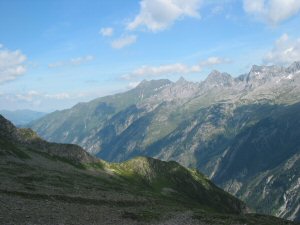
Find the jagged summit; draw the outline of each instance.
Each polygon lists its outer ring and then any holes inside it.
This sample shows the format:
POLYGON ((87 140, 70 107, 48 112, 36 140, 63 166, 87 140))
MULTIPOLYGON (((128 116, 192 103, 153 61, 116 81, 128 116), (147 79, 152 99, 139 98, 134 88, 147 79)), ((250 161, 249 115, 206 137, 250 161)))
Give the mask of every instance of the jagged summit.
POLYGON ((283 77, 286 75, 286 69, 283 67, 274 65, 270 66, 262 65, 263 66, 253 65, 250 71, 245 78, 246 78, 246 82, 255 87, 262 85, 268 82, 272 83, 273 80, 275 84, 277 81, 278 83, 278 79, 276 80, 273 79, 283 77))
POLYGON ((293 73, 300 71, 300 61, 296 61, 290 65, 287 69, 288 72, 293 73))
POLYGON ((233 79, 231 75, 227 73, 222 73, 216 70, 213 70, 207 77, 204 82, 205 82, 207 86, 207 84, 211 85, 224 86, 230 86, 232 83, 233 79))
POLYGON ((262 72, 266 67, 266 66, 252 65, 251 70, 250 68, 250 73, 257 72, 262 72))
POLYGON ((181 84, 185 84, 189 82, 182 76, 176 81, 176 84, 180 84, 179 85, 181 84))

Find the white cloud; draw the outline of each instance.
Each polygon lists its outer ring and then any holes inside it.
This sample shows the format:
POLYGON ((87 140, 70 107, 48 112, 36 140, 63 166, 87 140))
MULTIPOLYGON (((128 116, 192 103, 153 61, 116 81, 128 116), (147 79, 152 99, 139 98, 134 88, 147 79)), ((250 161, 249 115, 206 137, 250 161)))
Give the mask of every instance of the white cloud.
POLYGON ((184 64, 178 63, 176 64, 172 64, 157 66, 158 67, 152 66, 143 66, 135 70, 131 73, 122 77, 122 78, 130 80, 131 79, 135 78, 139 78, 147 76, 150 77, 154 77, 164 75, 184 74, 191 73, 200 72, 202 68, 198 65, 192 66, 191 67, 184 64))
POLYGON ((70 64, 74 65, 78 65, 94 60, 94 56, 89 55, 87 56, 86 56, 74 58, 70 60, 70 64))
POLYGON ((264 58, 264 62, 266 63, 273 64, 289 64, 295 61, 300 61, 300 38, 296 39, 290 38, 287 34, 283 34, 275 43, 274 47, 273 48, 270 52, 268 52, 264 58))
POLYGON ((126 46, 128 46, 136 42, 137 38, 137 36, 133 35, 128 35, 130 36, 125 36, 115 40, 111 43, 111 46, 116 49, 120 49, 126 46))
POLYGON ((45 111, 49 112, 51 111, 69 108, 73 106, 79 102, 84 102, 89 101, 95 98, 95 96, 104 96, 116 93, 120 91, 124 91, 124 87, 117 91, 111 91, 111 88, 106 85, 102 88, 97 88, 85 90, 75 90, 68 92, 47 93, 42 91, 34 90, 18 92, 17 90, 11 90, 11 92, 0 92, 0 109, 14 110, 28 108, 39 111, 45 111))
POLYGON ((37 91, 33 90, 30 90, 32 91, 27 91, 29 92, 21 94, 17 94, 15 95, 16 99, 21 100, 28 102, 33 102, 35 98, 40 96, 40 95, 37 91))
POLYGON ((179 63, 173 64, 169 64, 158 66, 142 66, 139 68, 128 74, 122 76, 122 78, 128 80, 147 77, 153 77, 166 76, 179 74, 182 75, 186 74, 197 73, 201 71, 204 67, 208 67, 214 65, 226 63, 231 62, 227 59, 223 59, 218 57, 211 57, 206 60, 202 61, 195 65, 190 66, 185 64, 179 63))
POLYGON ((165 29, 172 25, 175 21, 184 18, 182 17, 187 17, 200 18, 200 15, 198 11, 200 7, 202 0, 141 0, 140 5, 140 12, 132 21, 127 24, 127 29, 131 30, 135 30, 137 28, 141 26, 145 26, 149 30, 153 32, 160 31, 165 29))
POLYGON ((0 43, 0 48, 4 47, 2 46, 4 45, 0 43))
POLYGON ((105 37, 109 37, 113 35, 114 31, 114 29, 110 27, 105 27, 107 28, 101 28, 99 32, 99 34, 100 34, 105 37))
POLYGON ((59 61, 52 63, 47 66, 50 68, 55 68, 65 66, 80 65, 91 61, 94 60, 94 56, 90 55, 86 55, 88 56, 84 56, 70 59, 70 60, 63 61, 59 61))
POLYGON ((298 0, 244 0, 244 9, 247 13, 256 17, 257 18, 273 25, 275 25, 297 14, 300 10, 300 1, 298 0))
POLYGON ((229 63, 232 61, 230 60, 225 58, 215 57, 209 57, 209 58, 205 60, 200 62, 199 64, 201 67, 205 67, 221 64, 229 63))
POLYGON ((69 93, 61 92, 63 93, 48 94, 39 92, 34 90, 30 90, 30 91, 23 93, 16 94, 14 95, 10 95, 10 98, 27 102, 35 102, 40 101, 44 99, 64 100, 67 99, 71 98, 71 97, 69 93))
POLYGON ((3 45, 1 43, 0 50, 0 83, 2 83, 13 80, 22 75, 26 72, 25 61, 26 61, 26 57, 22 52, 18 50, 14 51, 3 49, 3 45))
POLYGON ((59 93, 55 94, 45 94, 44 97, 46 98, 60 100, 69 99, 71 96, 67 93, 59 93))
POLYGON ((65 65, 65 62, 63 61, 59 61, 57 62, 56 62, 48 64, 48 67, 51 68, 61 67, 65 65))
POLYGON ((217 15, 221 13, 224 9, 222 5, 218 5, 214 7, 213 7, 211 11, 211 12, 213 15, 217 15))

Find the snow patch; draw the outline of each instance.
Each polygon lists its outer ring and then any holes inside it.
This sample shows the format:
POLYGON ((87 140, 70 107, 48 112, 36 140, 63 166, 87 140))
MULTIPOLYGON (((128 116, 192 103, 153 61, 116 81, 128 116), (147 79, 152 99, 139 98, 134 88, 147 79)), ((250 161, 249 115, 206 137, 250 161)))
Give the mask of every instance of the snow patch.
POLYGON ((281 217, 282 217, 286 214, 287 210, 287 202, 288 204, 287 198, 285 193, 283 196, 284 202, 282 206, 281 206, 276 214, 276 216, 281 217))

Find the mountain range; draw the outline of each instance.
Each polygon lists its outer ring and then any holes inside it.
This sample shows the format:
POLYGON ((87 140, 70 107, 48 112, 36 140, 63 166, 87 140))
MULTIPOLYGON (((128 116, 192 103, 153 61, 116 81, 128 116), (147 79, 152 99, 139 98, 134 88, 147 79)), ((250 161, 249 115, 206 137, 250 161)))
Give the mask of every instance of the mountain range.
POLYGON ((300 147, 299 143, 300 137, 299 125, 300 121, 300 62, 296 62, 288 67, 276 66, 253 66, 249 73, 234 78, 229 74, 216 71, 211 72, 203 82, 190 82, 181 77, 176 83, 168 80, 159 80, 143 81, 135 88, 123 93, 99 98, 86 103, 80 103, 69 109, 51 113, 28 125, 47 141, 78 144, 90 153, 108 161, 119 162, 139 156, 146 156, 164 160, 171 160, 176 161, 187 167, 200 169, 219 186, 245 201, 250 207, 261 213, 269 214, 296 221, 300 220, 300 147))
POLYGON ((248 213, 249 209, 244 203, 216 186, 206 177, 197 170, 188 169, 173 161, 167 162, 147 157, 137 157, 123 163, 109 163, 100 159, 93 157, 80 147, 72 144, 60 144, 46 142, 30 129, 17 128, 10 122, 0 115, 0 216, 0 224, 97 224, 184 224, 213 225, 232 224, 291 225, 296 223, 269 216, 248 213))
POLYGON ((13 111, 5 110, 0 110, 0 114, 4 116, 4 117, 8 119, 16 125, 18 126, 22 126, 40 118, 46 115, 48 113, 34 111, 30 110, 17 110, 13 111))

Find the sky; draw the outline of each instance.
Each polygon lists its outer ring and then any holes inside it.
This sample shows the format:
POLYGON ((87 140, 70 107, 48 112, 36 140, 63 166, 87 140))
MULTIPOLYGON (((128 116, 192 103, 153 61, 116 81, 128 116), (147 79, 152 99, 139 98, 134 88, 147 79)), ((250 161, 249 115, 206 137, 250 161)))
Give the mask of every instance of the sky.
POLYGON ((0 109, 14 110, 21 109, 29 109, 46 112, 68 108, 79 102, 91 100, 95 98, 128 90, 136 86, 140 81, 165 78, 175 81, 181 76, 190 81, 201 81, 214 69, 229 73, 234 77, 249 72, 252 65, 281 65, 286 66, 300 59, 300 0, 108 0, 0 0, 0 109))

